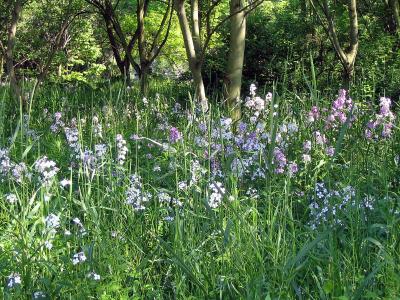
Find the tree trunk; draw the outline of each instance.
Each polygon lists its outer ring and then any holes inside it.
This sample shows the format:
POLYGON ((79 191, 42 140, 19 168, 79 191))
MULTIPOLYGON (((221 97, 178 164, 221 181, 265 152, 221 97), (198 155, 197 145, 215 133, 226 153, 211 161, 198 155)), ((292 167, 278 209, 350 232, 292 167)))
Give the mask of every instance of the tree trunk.
POLYGON ((114 35, 111 15, 107 12, 103 14, 104 21, 106 25, 106 29, 108 38, 113 54, 116 63, 118 68, 120 71, 122 78, 125 78, 126 70, 125 64, 121 57, 116 39, 114 35))
POLYGON ((144 23, 145 13, 145 0, 138 0, 137 7, 137 17, 138 39, 138 45, 140 61, 141 76, 140 77, 140 89, 142 96, 147 97, 148 95, 148 76, 149 68, 146 49, 145 25, 144 23))
POLYGON ((130 68, 130 63, 128 57, 126 56, 124 60, 124 78, 126 86, 130 87, 131 85, 130 68))
POLYGON ((208 101, 205 94, 205 90, 202 75, 201 63, 200 63, 196 54, 195 48, 191 32, 186 13, 184 6, 184 0, 175 0, 175 8, 177 12, 178 18, 184 41, 187 58, 189 63, 189 67, 192 74, 195 88, 195 100, 199 102, 201 106, 203 111, 208 111, 208 101))
POLYGON ((0 53, 0 81, 3 75, 4 67, 4 57, 2 53, 0 53))
POLYGON ((357 13, 356 0, 349 0, 348 11, 349 9, 350 29, 350 46, 346 53, 346 61, 345 59, 346 66, 345 68, 347 80, 345 77, 345 81, 349 84, 346 89, 350 88, 352 77, 353 79, 354 71, 355 61, 358 51, 359 44, 358 29, 358 20, 357 13))
POLYGON ((140 87, 141 94, 145 97, 149 96, 148 95, 149 83, 149 75, 150 69, 148 65, 142 65, 141 68, 140 87))
POLYGON ((191 67, 195 90, 195 98, 200 104, 203 111, 207 111, 208 109, 208 101, 206 95, 203 79, 202 74, 202 69, 200 65, 198 64, 193 64, 193 66, 191 67))
POLYGON ((354 74, 354 67, 359 45, 358 26, 358 20, 357 13, 356 0, 348 0, 348 10, 350 22, 349 37, 350 46, 344 51, 341 46, 337 35, 336 30, 331 12, 329 7, 328 0, 324 0, 322 4, 323 11, 328 23, 327 30, 330 39, 338 56, 343 67, 343 81, 346 89, 350 88, 351 81, 354 74))
POLYGON ((399 33, 400 31, 400 26, 399 5, 399 0, 389 0, 389 3, 393 14, 393 18, 395 22, 396 28, 396 32, 399 33))
POLYGON ((14 6, 12 13, 11 23, 8 32, 8 37, 6 53, 6 62, 7 74, 9 78, 10 82, 11 93, 13 97, 19 101, 21 93, 16 76, 14 66, 14 56, 15 38, 16 34, 17 26, 20 16, 22 10, 22 6, 21 2, 16 0, 14 6))
POLYGON ((238 121, 241 117, 240 95, 243 65, 245 48, 246 26, 246 17, 244 11, 240 12, 242 8, 242 0, 230 0, 230 13, 232 16, 230 20, 230 44, 227 69, 227 81, 226 94, 228 109, 234 122, 238 121))

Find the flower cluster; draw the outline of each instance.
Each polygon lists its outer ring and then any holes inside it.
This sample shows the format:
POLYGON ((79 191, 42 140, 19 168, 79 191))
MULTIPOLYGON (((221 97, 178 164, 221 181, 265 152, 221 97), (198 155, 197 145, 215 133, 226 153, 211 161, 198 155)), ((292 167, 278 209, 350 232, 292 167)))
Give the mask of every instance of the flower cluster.
POLYGON ((98 117, 96 116, 94 116, 92 120, 92 129, 94 137, 102 139, 103 138, 102 134, 103 134, 102 124, 99 121, 98 117))
POLYGON ((104 158, 107 152, 108 147, 107 146, 106 144, 96 144, 95 147, 95 154, 97 158, 102 159, 104 158))
POLYGON ((249 111, 251 115, 250 119, 252 123, 255 123, 262 113, 266 110, 266 106, 272 99, 272 93, 268 93, 265 98, 265 100, 258 96, 257 97, 256 92, 257 88, 254 83, 250 85, 250 90, 249 95, 245 100, 245 106, 249 111))
POLYGON ((313 106, 309 112, 308 115, 307 121, 310 123, 312 123, 316 121, 320 118, 320 112, 318 107, 317 106, 313 106))
POLYGON ((126 141, 121 134, 117 134, 116 138, 117 150, 117 161, 119 165, 123 165, 126 159, 126 154, 127 156, 128 149, 126 145, 126 141))
POLYGON ((52 231, 52 230, 56 230, 60 225, 60 217, 54 214, 49 214, 44 220, 47 228, 52 231))
POLYGON ((95 170, 97 161, 97 157, 95 156, 91 150, 86 149, 81 153, 80 158, 80 160, 84 169, 90 171, 91 171, 95 170))
POLYGON ((208 205, 212 208, 216 208, 221 204, 225 193, 225 189, 222 184, 221 182, 214 182, 210 184, 209 187, 211 193, 208 200, 208 205))
POLYGON ((21 278, 19 273, 13 273, 8 276, 7 285, 8 288, 13 288, 22 283, 21 278))
POLYGON ((35 291, 32 296, 34 300, 35 299, 46 299, 47 297, 45 293, 41 291, 35 291))
POLYGON ((15 194, 11 193, 7 194, 6 193, 5 197, 7 201, 11 204, 14 204, 18 202, 18 198, 15 194))
POLYGON ((311 202, 309 206, 310 212, 310 220, 309 224, 312 229, 316 229, 324 224, 329 224, 333 226, 337 225, 341 226, 345 225, 345 219, 352 209, 366 209, 370 210, 373 209, 373 204, 370 197, 366 197, 358 202, 356 200, 356 190, 351 186, 346 186, 342 188, 330 189, 322 182, 316 184, 314 194, 311 198, 311 202))
POLYGON ((12 163, 11 160, 9 156, 9 150, 7 149, 1 149, 0 147, 0 177, 6 177, 10 171, 12 167, 12 163))
POLYGON ((31 175, 28 171, 28 169, 25 163, 23 162, 19 162, 21 163, 15 164, 14 163, 13 168, 11 172, 12 176, 13 179, 18 183, 22 183, 23 179, 26 178, 30 179, 31 175))
POLYGON ((56 176, 59 170, 59 169, 54 161, 50 160, 45 156, 43 156, 36 161, 34 165, 35 169, 39 176, 41 183, 45 185, 49 185, 54 177, 56 176))
MULTIPOLYGON (((349 116, 352 112, 353 106, 354 105, 352 100, 347 94, 346 90, 341 89, 337 98, 332 104, 331 110, 325 121, 325 129, 333 128, 337 128, 346 122, 349 116)), ((356 119, 352 114, 349 125, 356 119)))
POLYGON ((61 112, 56 112, 54 115, 54 119, 53 123, 50 127, 50 130, 54 133, 58 133, 65 125, 65 123, 61 120, 62 116, 61 112))
POLYGON ((303 152, 302 159, 303 157, 303 162, 307 164, 307 163, 311 162, 311 154, 310 154, 312 147, 312 142, 310 140, 306 140, 303 144, 303 152))
POLYGON ((189 186, 197 185, 202 176, 204 176, 206 172, 207 172, 205 168, 203 168, 198 160, 193 160, 191 165, 190 168, 191 179, 190 180, 189 186))
POLYGON ((180 140, 182 139, 182 135, 179 130, 175 127, 171 127, 170 132, 170 134, 169 139, 171 143, 175 143, 180 140))
POLYGON ((273 164, 276 166, 274 171, 276 172, 274 173, 280 174, 284 173, 284 170, 287 164, 287 159, 285 155, 280 148, 276 147, 274 148, 273 154, 274 158, 273 159, 273 164))
POLYGON ((22 183, 23 179, 26 178, 30 179, 31 175, 28 171, 26 164, 22 162, 17 164, 13 162, 12 161, 9 156, 9 152, 8 149, 1 149, 0 147, 0 182, 4 181, 9 175, 11 175, 11 179, 18 183, 22 183))
POLYGON ((166 205, 178 207, 182 207, 183 203, 177 199, 172 197, 168 194, 165 192, 160 192, 158 195, 159 202, 162 204, 166 204, 166 205))
POLYGON ((82 251, 83 252, 79 252, 73 255, 72 262, 73 265, 76 265, 84 262, 88 259, 87 258, 84 252, 82 251))
POLYGON ((151 194, 144 191, 143 192, 143 187, 140 176, 136 175, 131 175, 130 180, 130 185, 126 192, 126 203, 134 208, 135 211, 140 211, 145 209, 145 204, 150 201, 151 195, 151 194))
POLYGON ((87 278, 88 278, 95 281, 99 281, 101 278, 102 277, 98 274, 94 272, 91 272, 87 274, 87 278))
POLYGON ((372 119, 368 122, 367 127, 365 130, 365 137, 368 139, 379 139, 380 137, 385 138, 389 138, 392 134, 392 130, 394 126, 395 115, 393 113, 390 109, 391 103, 391 99, 384 97, 380 97, 380 110, 379 114, 376 114, 375 119, 372 119))
POLYGON ((72 156, 73 159, 79 159, 80 157, 80 151, 79 136, 79 132, 76 126, 73 126, 69 127, 64 127, 64 130, 67 142, 72 152, 71 156, 72 156))

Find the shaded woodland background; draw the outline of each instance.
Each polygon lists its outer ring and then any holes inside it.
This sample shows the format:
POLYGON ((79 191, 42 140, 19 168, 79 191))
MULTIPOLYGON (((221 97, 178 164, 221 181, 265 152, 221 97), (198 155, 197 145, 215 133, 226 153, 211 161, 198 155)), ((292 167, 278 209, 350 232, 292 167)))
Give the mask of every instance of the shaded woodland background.
POLYGON ((336 92, 339 87, 349 87, 349 83, 365 96, 373 97, 377 93, 397 99, 400 93, 399 26, 399 0, 332 1, 324 0, 301 0, 238 2, 236 14, 234 1, 216 0, 169 1, 155 0, 65 0, 61 1, 43 0, 7 0, 0 3, 0 76, 4 82, 7 78, 12 82, 23 78, 36 79, 40 82, 53 83, 82 83, 95 87, 105 81, 122 81, 129 85, 138 82, 144 95, 151 80, 164 79, 182 82, 194 79, 195 90, 199 90, 199 79, 203 82, 206 97, 217 91, 229 93, 229 64, 229 53, 243 65, 242 89, 255 81, 259 86, 270 85, 274 82, 284 82, 287 87, 293 90, 307 89, 307 82, 314 71, 320 90, 336 92), (244 40, 245 44, 244 56, 241 63, 240 53, 231 53, 229 49, 236 49, 231 38, 232 23, 246 19, 244 40), (185 49, 187 37, 179 20, 179 8, 184 12, 193 48, 192 58, 185 49))

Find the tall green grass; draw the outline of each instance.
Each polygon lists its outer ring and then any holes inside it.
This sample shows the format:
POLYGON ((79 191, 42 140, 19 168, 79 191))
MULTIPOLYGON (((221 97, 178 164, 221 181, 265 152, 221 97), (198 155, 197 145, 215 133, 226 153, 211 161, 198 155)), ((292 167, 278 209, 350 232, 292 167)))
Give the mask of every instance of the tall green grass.
POLYGON ((299 94, 277 88, 265 119, 267 129, 274 141, 279 125, 295 119, 300 129, 291 142, 289 157, 299 162, 300 172, 292 177, 287 174, 277 175, 272 170, 274 142, 268 145, 266 154, 260 152, 260 158, 270 168, 265 179, 259 181, 241 180, 231 168, 231 157, 224 152, 220 161, 225 177, 221 180, 226 190, 222 205, 213 210, 208 204, 211 162, 196 145, 194 139, 200 133, 194 116, 208 125, 207 139, 211 139, 210 128, 225 114, 216 101, 206 115, 196 110, 188 87, 159 82, 153 87, 146 106, 136 89, 129 90, 120 85, 108 85, 96 90, 80 86, 45 86, 36 91, 27 127, 22 110, 9 106, 7 89, 0 90, 0 148, 9 148, 12 161, 24 161, 31 170, 36 159, 46 154, 61 170, 50 187, 40 187, 33 178, 20 184, 4 177, 0 185, 0 293, 4 299, 31 299, 36 291, 43 291, 48 299, 394 299, 400 295, 400 250, 399 165, 395 160, 400 152, 400 138, 398 123, 390 140, 369 142, 363 138, 364 125, 371 115, 361 94, 354 97, 363 113, 354 125, 345 124, 331 139, 336 141, 334 158, 315 149, 312 163, 303 166, 300 162, 303 140, 309 139, 314 128, 305 121, 311 105, 328 107, 334 96, 317 91, 316 78, 312 75, 307 93, 299 94), (365 194, 374 196, 374 210, 350 209, 343 215, 345 226, 334 226, 330 219, 316 229, 310 227, 310 200, 315 194, 314 185, 322 180, 330 187, 351 185, 358 191, 352 201, 360 203, 365 194), (81 166, 70 170, 70 151, 63 132, 55 134, 50 131, 53 113, 61 111, 66 123, 76 116, 81 148, 91 149, 99 142, 107 145, 108 153, 95 173, 81 166), (140 174, 144 189, 154 195, 145 210, 137 212, 125 203, 130 174, 140 174), (183 133, 183 139, 171 146, 177 151, 162 151, 159 145, 168 141, 169 130, 156 129, 166 120, 183 133), (179 188, 179 181, 190 181, 192 161, 199 160, 206 171, 194 188, 184 191, 179 188), (129 150, 126 163, 120 168, 115 163, 115 134, 122 134, 127 141, 129 150), (44 219, 51 213, 59 215, 61 225, 54 237, 45 226, 44 219), (162 190, 183 203, 182 207, 164 205, 156 199, 162 190), (98 116, 103 128, 103 138, 95 137, 92 129, 94 116, 98 116), (20 273, 22 283, 12 288, 7 287, 9 274, 20 273), (82 250, 88 259, 77 265, 72 264, 72 256, 82 250), (8 193, 16 194, 18 202, 12 205, 5 200, 8 193), (62 178, 70 179, 73 185, 60 189, 59 183, 62 178), (87 277, 92 271, 102 276, 98 282, 87 277), (171 112, 177 101, 183 106, 179 113, 171 112), (128 139, 133 134, 150 139, 137 141, 128 139), (28 129, 35 129, 38 139, 26 134, 28 129), (84 226, 84 231, 73 222, 78 217, 84 226), (256 195, 246 194, 249 187, 257 189, 256 195), (53 248, 47 249, 44 243, 52 239, 53 248), (165 221, 165 216, 174 216, 173 221, 165 221), (160 166, 161 172, 154 171, 154 166, 160 166))

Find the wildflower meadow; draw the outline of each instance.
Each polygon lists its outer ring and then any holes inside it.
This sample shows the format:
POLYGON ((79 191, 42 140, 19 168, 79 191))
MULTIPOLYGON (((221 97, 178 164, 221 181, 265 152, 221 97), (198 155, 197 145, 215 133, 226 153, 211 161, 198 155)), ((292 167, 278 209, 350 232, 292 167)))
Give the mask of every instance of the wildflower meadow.
POLYGON ((279 90, 262 91, 251 85, 243 102, 243 116, 236 124, 217 105, 204 112, 187 96, 184 102, 177 102, 171 94, 155 94, 147 99, 139 98, 134 90, 121 87, 96 92, 85 88, 49 90, 36 96, 36 104, 30 113, 20 114, 17 109, 11 119, 3 119, 0 155, 0 263, 1 293, 5 299, 242 299, 394 299, 400 294, 399 259, 400 209, 399 205, 400 141, 396 104, 386 97, 366 101, 340 89, 332 99, 318 95, 279 94, 279 90))

